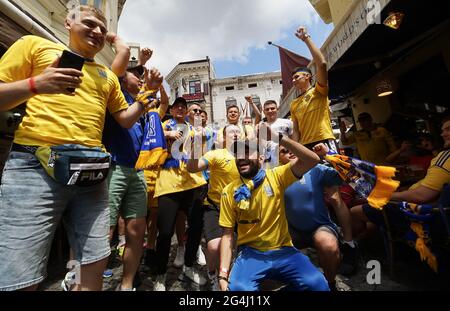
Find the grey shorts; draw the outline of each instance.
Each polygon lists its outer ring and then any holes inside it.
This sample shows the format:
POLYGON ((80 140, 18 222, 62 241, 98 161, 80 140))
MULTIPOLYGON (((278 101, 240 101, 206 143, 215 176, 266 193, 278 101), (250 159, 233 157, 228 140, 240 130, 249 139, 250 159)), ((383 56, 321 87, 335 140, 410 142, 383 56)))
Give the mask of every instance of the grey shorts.
POLYGON ((20 152, 11 152, 5 165, 0 186, 0 290, 15 290, 41 283, 46 276, 46 268, 54 233, 61 219, 63 220, 74 259, 84 265, 96 262, 109 256, 110 250, 108 238, 109 223, 108 195, 106 182, 90 187, 66 186, 58 184, 45 172, 37 158, 33 154, 20 152))

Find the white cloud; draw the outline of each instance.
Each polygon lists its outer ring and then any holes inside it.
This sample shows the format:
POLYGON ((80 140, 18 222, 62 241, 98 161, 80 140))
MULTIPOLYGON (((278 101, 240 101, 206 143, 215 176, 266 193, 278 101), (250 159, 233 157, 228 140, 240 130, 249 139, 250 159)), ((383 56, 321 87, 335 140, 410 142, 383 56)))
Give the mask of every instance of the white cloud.
POLYGON ((233 60, 245 63, 248 59, 250 48, 266 48, 267 40, 278 41, 287 35, 282 32, 295 25, 310 25, 317 22, 315 11, 307 0, 230 0, 224 1, 210 0, 128 0, 119 22, 119 35, 129 42, 139 42, 142 47, 150 47, 155 51, 149 65, 158 67, 165 76, 180 62, 205 58, 207 54, 212 60, 233 60))

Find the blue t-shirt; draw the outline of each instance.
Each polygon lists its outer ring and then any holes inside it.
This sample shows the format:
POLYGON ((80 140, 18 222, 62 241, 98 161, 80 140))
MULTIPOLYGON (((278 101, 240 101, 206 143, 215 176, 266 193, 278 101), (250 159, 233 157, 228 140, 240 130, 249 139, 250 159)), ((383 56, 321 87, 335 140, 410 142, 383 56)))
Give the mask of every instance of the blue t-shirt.
MULTIPOLYGON (((103 142, 108 152, 112 154, 112 159, 117 165, 134 168, 140 152, 143 136, 143 126, 146 119, 142 118, 129 129, 122 128, 108 112, 105 119, 105 124, 103 136, 103 142)), ((134 98, 129 93, 122 89, 122 91, 129 106, 134 103, 134 98)))
POLYGON ((328 186, 340 186, 342 182, 336 170, 321 164, 319 164, 308 172, 298 181, 294 183, 286 189, 285 194, 286 216, 290 226, 299 231, 313 231, 322 225, 329 225, 336 227, 330 218, 328 210, 325 205, 323 189, 328 186))

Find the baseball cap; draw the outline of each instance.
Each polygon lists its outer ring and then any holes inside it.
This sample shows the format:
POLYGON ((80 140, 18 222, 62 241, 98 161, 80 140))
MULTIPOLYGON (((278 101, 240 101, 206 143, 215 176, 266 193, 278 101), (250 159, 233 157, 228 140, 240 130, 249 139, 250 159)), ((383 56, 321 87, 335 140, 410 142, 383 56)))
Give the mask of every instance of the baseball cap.
POLYGON ((172 107, 177 104, 181 104, 187 107, 187 103, 186 99, 182 97, 179 97, 175 99, 171 106, 172 107))

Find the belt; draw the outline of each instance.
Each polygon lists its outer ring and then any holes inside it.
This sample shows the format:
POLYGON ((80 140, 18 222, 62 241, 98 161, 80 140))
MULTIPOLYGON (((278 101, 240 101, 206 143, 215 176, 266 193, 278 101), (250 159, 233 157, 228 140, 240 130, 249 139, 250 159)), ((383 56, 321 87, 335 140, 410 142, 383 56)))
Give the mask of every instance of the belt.
POLYGON ((35 154, 36 150, 40 147, 36 146, 32 146, 22 145, 14 143, 13 142, 11 149, 11 151, 20 152, 26 153, 35 154))

